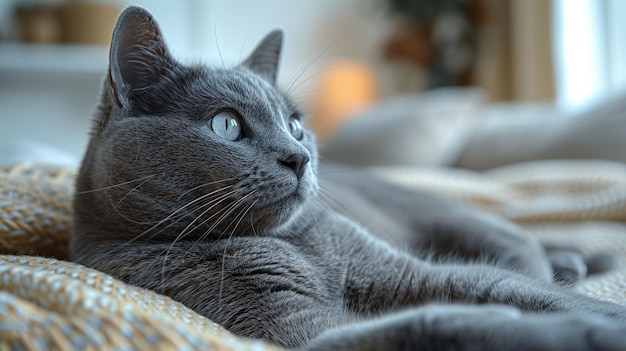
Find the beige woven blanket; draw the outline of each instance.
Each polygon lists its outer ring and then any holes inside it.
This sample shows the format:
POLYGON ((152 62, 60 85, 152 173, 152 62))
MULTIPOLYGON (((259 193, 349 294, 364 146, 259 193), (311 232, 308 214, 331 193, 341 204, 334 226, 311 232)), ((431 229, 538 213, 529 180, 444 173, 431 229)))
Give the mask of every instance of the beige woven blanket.
MULTIPOLYGON (((0 169, 0 349, 98 349, 124 347, 139 349, 265 350, 272 347, 256 340, 247 340, 233 336, 219 326, 168 298, 149 291, 129 286, 104 274, 66 261, 68 239, 71 223, 71 200, 74 171, 54 166, 32 165, 19 165, 0 169)), ((619 266, 611 272, 585 280, 576 288, 589 295, 626 304, 626 172, 626 165, 599 161, 551 161, 516 165, 481 173, 450 169, 377 168, 372 171, 389 180, 406 186, 424 188, 461 200, 516 221, 546 242, 572 246, 589 253, 604 251, 613 253, 618 258, 619 266)))

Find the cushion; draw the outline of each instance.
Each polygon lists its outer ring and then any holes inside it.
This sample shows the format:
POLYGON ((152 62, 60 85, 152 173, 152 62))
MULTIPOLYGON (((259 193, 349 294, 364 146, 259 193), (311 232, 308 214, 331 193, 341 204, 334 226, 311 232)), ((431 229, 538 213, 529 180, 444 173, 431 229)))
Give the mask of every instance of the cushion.
POLYGON ((447 88, 426 92, 388 98, 361 114, 354 117, 339 129, 336 135, 328 144, 321 147, 320 151, 323 158, 345 164, 360 166, 384 165, 433 166, 451 165, 456 162, 474 125, 474 110, 485 101, 484 94, 479 89, 459 88, 447 88))

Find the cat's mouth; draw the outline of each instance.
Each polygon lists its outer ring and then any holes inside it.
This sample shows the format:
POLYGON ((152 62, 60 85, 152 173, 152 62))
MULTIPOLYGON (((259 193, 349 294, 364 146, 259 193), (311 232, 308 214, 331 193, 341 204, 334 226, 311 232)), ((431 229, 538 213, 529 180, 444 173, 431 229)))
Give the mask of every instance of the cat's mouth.
POLYGON ((303 204, 307 200, 315 194, 315 184, 311 184, 311 182, 301 181, 292 189, 286 189, 279 196, 266 194, 259 197, 259 204, 262 206, 267 206, 276 209, 286 209, 299 206, 303 204))
POLYGON ((303 202, 305 197, 301 188, 299 184, 293 191, 282 194, 280 196, 276 196, 272 197, 268 196, 265 197, 266 203, 263 205, 268 206, 284 207, 294 205, 300 202, 303 202))

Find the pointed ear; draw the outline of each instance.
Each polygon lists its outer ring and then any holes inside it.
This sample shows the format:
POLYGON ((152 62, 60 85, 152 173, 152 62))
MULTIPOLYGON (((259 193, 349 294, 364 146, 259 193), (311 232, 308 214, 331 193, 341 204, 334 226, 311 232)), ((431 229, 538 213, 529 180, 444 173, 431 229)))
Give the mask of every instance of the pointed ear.
POLYGON ((251 54, 242 64, 244 66, 265 79, 272 84, 275 84, 277 76, 278 68, 282 46, 283 38, 283 34, 282 30, 278 29, 269 33, 258 45, 251 54))
POLYGON ((156 22, 149 12, 139 7, 132 6, 125 9, 118 18, 113 34, 109 55, 109 65, 110 77, 117 99, 121 102, 132 98, 138 93, 148 88, 159 80, 164 71, 168 69, 174 62, 169 53, 158 26, 156 22))

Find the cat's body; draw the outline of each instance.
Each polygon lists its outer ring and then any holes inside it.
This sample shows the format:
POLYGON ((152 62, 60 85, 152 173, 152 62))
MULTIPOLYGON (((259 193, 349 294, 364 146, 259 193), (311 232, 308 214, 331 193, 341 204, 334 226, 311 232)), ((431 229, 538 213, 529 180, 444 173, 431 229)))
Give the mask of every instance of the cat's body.
POLYGON ((342 206, 328 196, 318 196, 316 149, 314 137, 301 126, 299 109, 274 86, 282 37, 279 31, 269 35, 242 66, 231 70, 181 66, 170 57, 154 21, 142 9, 130 8, 121 15, 113 37, 110 66, 94 131, 78 178, 75 202, 75 230, 71 242, 72 259, 123 280, 168 295, 240 335, 262 338, 285 346, 312 349, 396 350, 401 349, 590 349, 626 347, 626 308, 584 297, 550 283, 550 265, 538 243, 513 225, 428 194, 411 193, 349 170, 323 166, 321 185, 341 198, 342 206), (436 252, 449 249, 465 263, 432 263, 416 258, 418 247, 427 247, 436 252), (338 207, 361 219, 364 227, 338 212, 338 207), (391 237, 391 244, 374 237, 370 232, 391 237))

